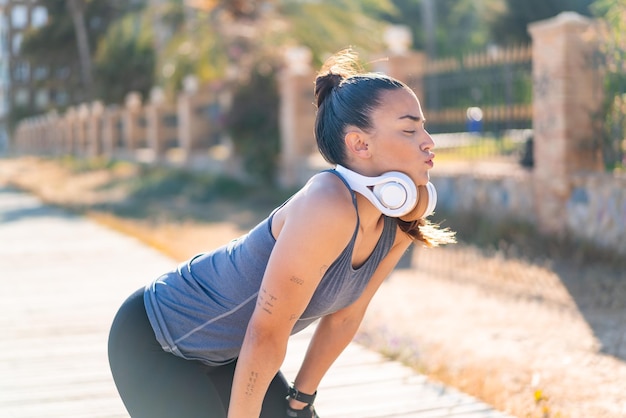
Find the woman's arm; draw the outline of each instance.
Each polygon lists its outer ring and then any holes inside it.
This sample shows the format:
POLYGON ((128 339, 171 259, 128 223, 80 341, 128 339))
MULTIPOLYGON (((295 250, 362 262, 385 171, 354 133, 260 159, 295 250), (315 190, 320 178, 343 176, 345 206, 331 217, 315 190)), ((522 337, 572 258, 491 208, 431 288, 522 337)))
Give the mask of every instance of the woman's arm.
POLYGON ((267 388, 284 360, 288 339, 296 321, 304 311, 326 270, 348 243, 354 231, 356 216, 348 194, 334 195, 319 187, 319 190, 310 190, 294 199, 285 207, 287 216, 280 215, 275 221, 282 224, 265 272, 254 312, 248 325, 241 352, 237 363, 228 415, 229 418, 245 418, 258 417, 267 388))
MULTIPOLYGON (((373 296, 384 280, 391 272, 407 249, 411 242, 405 234, 398 232, 398 237, 388 255, 383 259, 362 295, 351 305, 321 319, 311 341, 300 369, 295 380, 295 386, 299 391, 309 394, 314 394, 323 377, 334 362, 352 340, 358 329, 365 314, 367 308, 373 296)), ((298 409, 305 407, 304 403, 290 399, 291 408, 298 409)))

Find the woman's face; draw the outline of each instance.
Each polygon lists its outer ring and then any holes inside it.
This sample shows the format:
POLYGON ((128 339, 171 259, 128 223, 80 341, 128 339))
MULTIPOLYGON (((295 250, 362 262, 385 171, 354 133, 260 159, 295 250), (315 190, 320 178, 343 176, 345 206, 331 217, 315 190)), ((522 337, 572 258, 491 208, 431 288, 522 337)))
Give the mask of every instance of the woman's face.
POLYGON ((412 178, 416 185, 425 185, 429 180, 429 170, 433 168, 434 153, 432 151, 435 145, 432 138, 425 129, 424 124, 425 120, 418 100, 411 90, 397 89, 383 92, 380 97, 380 106, 372 112, 371 117, 373 128, 367 135, 368 146, 372 156, 373 168, 380 172, 373 174, 378 175, 390 171, 400 171, 412 178))

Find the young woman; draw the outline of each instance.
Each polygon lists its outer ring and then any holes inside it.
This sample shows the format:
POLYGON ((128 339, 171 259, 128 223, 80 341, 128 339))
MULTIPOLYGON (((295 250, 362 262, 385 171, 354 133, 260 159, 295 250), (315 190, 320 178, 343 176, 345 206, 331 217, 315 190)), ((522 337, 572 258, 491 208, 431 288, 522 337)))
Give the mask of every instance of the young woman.
MULTIPOLYGON (((315 86, 317 109, 315 132, 319 150, 327 161, 343 170, 328 170, 313 176, 306 185, 247 234, 225 246, 190 259, 129 297, 116 315, 109 337, 109 358, 114 380, 131 417, 221 417, 236 418, 265 417, 317 417, 312 404, 321 379, 355 334, 373 295, 410 245, 416 241, 429 246, 453 242, 453 234, 425 222, 423 204, 412 205, 398 217, 387 216, 365 188, 357 194, 347 173, 375 178, 391 171, 403 172, 417 187, 427 185, 433 164, 433 141, 424 126, 424 116, 416 95, 404 84, 385 75, 359 72, 355 54, 347 49, 330 58, 317 76, 315 86), (286 352, 288 337, 320 319, 292 388, 279 371, 286 352)), ((422 202, 428 197, 422 193, 419 197, 422 202)))

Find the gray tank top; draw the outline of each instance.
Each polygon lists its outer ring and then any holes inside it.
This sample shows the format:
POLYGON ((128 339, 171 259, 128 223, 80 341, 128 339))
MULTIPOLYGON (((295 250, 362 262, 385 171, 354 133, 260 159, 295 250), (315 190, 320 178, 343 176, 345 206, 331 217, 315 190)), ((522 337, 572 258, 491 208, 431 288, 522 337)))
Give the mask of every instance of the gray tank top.
MULTIPOLYGON (((181 264, 174 270, 165 274, 146 286, 144 296, 146 311, 158 341, 165 350, 187 359, 195 359, 209 365, 220 365, 232 361, 238 357, 248 323, 255 307, 258 293, 267 263, 275 243, 271 230, 272 218, 279 207, 249 232, 241 237, 211 252, 200 254, 181 264)), ((384 217, 384 228, 377 245, 363 265, 356 269, 352 267, 352 254, 359 226, 358 216, 352 239, 326 272, 303 314, 296 322, 292 331, 292 335, 300 331, 321 317, 346 307, 358 299, 381 261, 388 253, 395 239, 396 223, 393 218, 384 217)), ((327 170, 339 176, 350 190, 345 180, 335 170, 327 170)), ((351 191, 353 203, 356 209, 356 194, 351 191)))

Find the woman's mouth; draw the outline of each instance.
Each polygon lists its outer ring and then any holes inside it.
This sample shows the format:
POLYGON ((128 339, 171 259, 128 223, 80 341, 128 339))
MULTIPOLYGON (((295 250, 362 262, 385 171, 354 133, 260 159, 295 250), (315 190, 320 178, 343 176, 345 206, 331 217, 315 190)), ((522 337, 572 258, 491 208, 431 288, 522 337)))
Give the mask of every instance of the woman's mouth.
POLYGON ((435 154, 431 152, 430 151, 429 156, 430 157, 426 162, 426 164, 432 169, 434 166, 434 162, 435 154))

